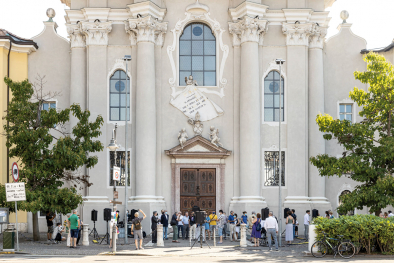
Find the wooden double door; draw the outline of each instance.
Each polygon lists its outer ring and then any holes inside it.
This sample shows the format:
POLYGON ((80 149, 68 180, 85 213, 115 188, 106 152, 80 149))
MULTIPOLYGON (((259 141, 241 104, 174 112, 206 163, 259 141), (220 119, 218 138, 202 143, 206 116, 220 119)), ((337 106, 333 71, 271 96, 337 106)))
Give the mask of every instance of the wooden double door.
POLYGON ((194 206, 198 206, 202 210, 216 211, 216 169, 181 169, 180 176, 181 174, 180 187, 180 206, 182 213, 186 212, 186 211, 190 212, 194 206))

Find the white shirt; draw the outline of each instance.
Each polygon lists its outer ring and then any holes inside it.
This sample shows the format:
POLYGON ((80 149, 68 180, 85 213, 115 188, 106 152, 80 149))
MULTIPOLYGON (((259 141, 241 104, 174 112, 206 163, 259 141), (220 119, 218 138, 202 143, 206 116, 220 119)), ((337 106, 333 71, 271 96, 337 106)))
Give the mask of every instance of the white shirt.
POLYGON ((393 213, 391 213, 387 216, 389 217, 393 217, 394 215, 393 213))
POLYGON ((305 214, 304 217, 304 225, 309 225, 309 222, 310 218, 309 214, 305 214))
POLYGON ((183 216, 182 219, 183 224, 185 225, 189 224, 189 216, 183 216))
POLYGON ((180 221, 178 221, 178 225, 183 225, 183 216, 182 215, 179 217, 180 221))
POLYGON ((265 228, 266 230, 275 228, 277 232, 278 230, 278 224, 275 218, 271 216, 265 220, 265 228))

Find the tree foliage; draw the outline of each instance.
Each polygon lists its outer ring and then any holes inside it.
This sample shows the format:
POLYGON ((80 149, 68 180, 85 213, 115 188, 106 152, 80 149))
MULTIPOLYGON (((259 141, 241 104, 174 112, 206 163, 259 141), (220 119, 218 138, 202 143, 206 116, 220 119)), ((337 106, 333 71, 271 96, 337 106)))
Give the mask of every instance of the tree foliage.
MULTIPOLYGON (((18 158, 20 173, 20 181, 25 182, 27 200, 18 204, 18 210, 23 210, 35 213, 39 211, 56 211, 64 214, 68 213, 82 203, 82 196, 77 193, 76 186, 87 187, 91 185, 88 180, 88 176, 80 173, 79 168, 85 166, 89 169, 97 164, 98 158, 90 153, 103 151, 103 144, 97 138, 101 133, 100 129, 103 123, 103 118, 99 115, 93 122, 89 121, 90 114, 89 110, 82 111, 79 105, 74 104, 69 108, 58 110, 54 108, 43 110, 43 104, 61 94, 50 92, 43 94, 44 77, 39 77, 38 82, 32 85, 29 81, 15 82, 8 78, 3 79, 11 89, 13 97, 9 104, 9 110, 4 118, 10 123, 4 126, 5 134, 7 138, 7 145, 10 149, 10 158, 18 158), (78 119, 76 127, 70 127, 71 133, 67 133, 67 127, 71 115, 78 119), (63 187, 66 182, 71 182, 71 187, 63 187)), ((0 189, 1 198, 5 198, 3 185, 0 189)), ((5 201, 0 198, 0 202, 10 207, 5 201)))
POLYGON ((394 143, 392 118, 394 106, 394 72, 393 65, 382 56, 374 53, 369 53, 363 58, 367 65, 367 71, 354 73, 356 80, 369 85, 368 92, 356 87, 349 93, 350 97, 361 109, 359 115, 364 119, 356 124, 346 120, 338 120, 328 115, 318 114, 316 121, 319 126, 320 131, 326 133, 323 137, 327 140, 336 139, 344 149, 342 157, 338 158, 324 154, 309 158, 311 163, 317 167, 321 176, 348 176, 358 183, 353 192, 343 196, 342 204, 338 207, 338 211, 343 214, 356 208, 361 209, 366 205, 370 212, 378 212, 383 208, 394 203, 394 143))

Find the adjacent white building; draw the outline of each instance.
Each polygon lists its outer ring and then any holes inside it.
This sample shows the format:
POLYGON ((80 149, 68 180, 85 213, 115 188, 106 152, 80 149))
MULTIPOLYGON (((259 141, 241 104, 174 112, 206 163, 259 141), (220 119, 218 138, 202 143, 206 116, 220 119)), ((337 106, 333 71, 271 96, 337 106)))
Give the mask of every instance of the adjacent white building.
MULTIPOLYGON (((37 73, 47 76, 47 89, 62 91, 62 95, 52 100, 60 110, 76 102, 92 112, 91 118, 102 115, 105 121, 100 139, 105 146, 109 143, 115 124, 118 125, 117 141, 121 144, 117 158, 122 157, 122 168, 125 163, 124 152, 129 150, 128 209, 142 209, 149 216, 156 210, 166 209, 170 212, 190 210, 194 205, 211 210, 258 211, 266 207, 278 214, 279 205, 278 128, 279 114, 282 114, 282 200, 283 208, 294 208, 300 217, 308 209, 318 209, 323 216, 325 210, 337 208, 340 194, 353 189, 356 183, 347 178, 321 178, 316 168, 309 163, 309 157, 324 153, 336 156, 341 154, 341 148, 335 141, 325 142, 315 122, 317 113, 327 113, 337 118, 360 121, 357 107, 349 98, 348 93, 355 86, 365 89, 366 85, 354 80, 353 71, 366 69, 361 50, 366 50, 366 40, 352 33, 350 24, 345 21, 338 26, 338 34, 329 39, 325 38, 330 19, 329 12, 325 11, 336 0, 150 0, 60 0, 70 7, 65 16, 69 41, 57 35, 55 22, 45 22, 45 30, 33 39, 40 48, 29 57, 29 78, 34 79, 37 73), (125 144, 124 121, 127 115, 128 121, 128 149, 123 148, 125 144), (279 78, 282 78, 282 108, 279 109, 279 78), (276 58, 286 59, 280 76, 276 58), (126 71, 123 55, 131 55, 132 59, 126 71), (185 78, 191 75, 193 79, 186 84, 185 78), (181 145, 178 137, 188 139, 181 145), (194 117, 198 111, 200 122, 194 117), (126 106, 126 88, 129 92, 126 106), (127 88, 127 76, 130 84, 127 88)), ((81 209, 84 223, 89 223, 91 209, 99 210, 98 231, 105 232, 102 209, 112 207, 113 183, 110 175, 115 155, 106 149, 97 155, 100 161, 93 169, 80 171, 88 173, 93 186, 82 191, 85 200, 81 209)), ((122 169, 121 185, 117 187, 120 200, 124 202, 124 181, 126 177, 122 169)), ((124 205, 117 205, 122 218, 124 214, 124 205)), ((149 227, 149 220, 145 220, 145 227, 149 227)), ((58 23, 63 23, 62 18, 56 18, 58 23)), ((385 53, 393 54, 391 48, 385 53)))

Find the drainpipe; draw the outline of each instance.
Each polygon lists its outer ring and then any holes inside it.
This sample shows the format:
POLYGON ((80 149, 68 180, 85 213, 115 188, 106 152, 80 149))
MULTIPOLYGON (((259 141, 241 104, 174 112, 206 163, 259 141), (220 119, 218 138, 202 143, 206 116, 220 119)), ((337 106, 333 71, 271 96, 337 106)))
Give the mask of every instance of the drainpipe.
MULTIPOLYGON (((10 75, 10 55, 12 47, 12 43, 10 39, 10 44, 7 61, 7 76, 9 79, 10 75)), ((9 154, 9 148, 7 145, 7 174, 6 172, 7 178, 7 183, 9 183, 9 179, 10 175, 9 173, 10 169, 9 165, 10 161, 9 154)), ((9 105, 10 98, 9 93, 9 87, 7 84, 7 113, 8 115, 9 105)), ((9 126, 9 122, 7 119, 7 129, 9 126)))

